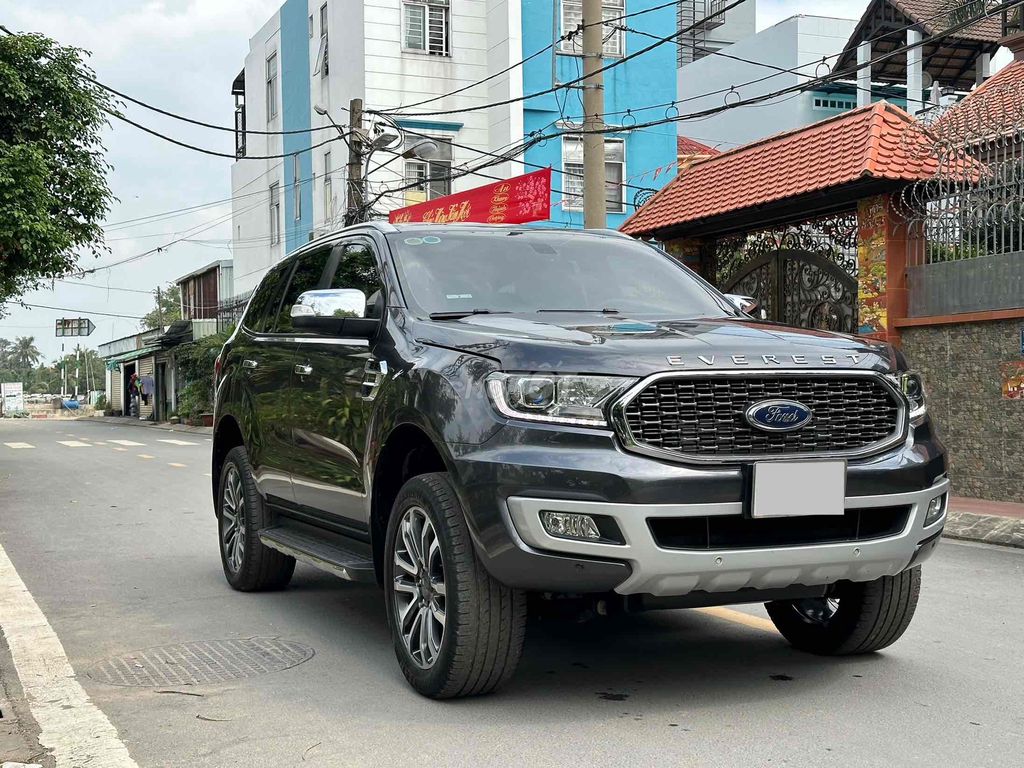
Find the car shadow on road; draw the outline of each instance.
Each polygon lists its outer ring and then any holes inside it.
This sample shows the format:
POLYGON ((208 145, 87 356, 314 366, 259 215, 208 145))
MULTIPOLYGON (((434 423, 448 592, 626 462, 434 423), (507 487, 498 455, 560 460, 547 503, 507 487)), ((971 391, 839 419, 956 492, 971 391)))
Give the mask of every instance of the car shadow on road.
MULTIPOLYGON (((811 689, 822 691, 833 687, 848 693, 856 689, 859 678, 882 678, 899 662, 883 653, 849 658, 822 658, 794 650, 778 634, 725 620, 699 611, 669 610, 580 620, 573 616, 541 618, 531 613, 522 661, 515 677, 497 696, 476 700, 475 706, 502 707, 521 702, 525 718, 543 720, 567 704, 579 705, 581 698, 605 702, 608 707, 573 709, 573 719, 599 718, 646 709, 698 710, 759 701, 802 697, 811 689)), ((351 584, 303 569, 278 607, 295 611, 293 626, 302 634, 303 622, 315 622, 308 630, 325 632, 348 647, 365 649, 364 664, 379 664, 382 678, 397 675, 383 608, 383 594, 377 586, 351 584)))

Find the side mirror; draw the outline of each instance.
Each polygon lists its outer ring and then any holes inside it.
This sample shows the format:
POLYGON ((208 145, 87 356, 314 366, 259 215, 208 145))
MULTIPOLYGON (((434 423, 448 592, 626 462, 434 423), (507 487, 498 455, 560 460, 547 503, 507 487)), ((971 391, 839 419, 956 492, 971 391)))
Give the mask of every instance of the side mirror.
POLYGON ((734 294, 725 294, 725 298, 735 307, 740 311, 746 314, 759 319, 766 319, 767 313, 760 305, 757 299, 753 297, 734 294))
POLYGON ((368 307, 366 295, 358 289, 326 289, 303 292, 291 308, 290 313, 294 329, 325 335, 355 338, 372 338, 377 332, 381 322, 381 298, 378 293, 376 304, 368 307), (377 317, 367 317, 367 313, 377 317))

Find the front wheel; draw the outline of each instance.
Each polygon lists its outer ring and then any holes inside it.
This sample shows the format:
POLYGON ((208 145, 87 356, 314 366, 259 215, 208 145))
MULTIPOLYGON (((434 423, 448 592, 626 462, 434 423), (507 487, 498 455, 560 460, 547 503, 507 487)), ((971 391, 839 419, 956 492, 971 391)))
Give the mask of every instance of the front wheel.
POLYGON ((476 556, 461 506, 446 474, 432 473, 411 478, 398 493, 388 525, 384 568, 387 614, 397 657, 406 679, 419 693, 432 698, 451 698, 489 693, 510 678, 518 663, 522 650, 526 617, 525 594, 493 579, 476 556))
POLYGON ((770 617, 781 634, 796 648, 819 655, 851 655, 873 652, 891 645, 906 631, 915 612, 920 590, 921 573, 919 566, 893 576, 886 576, 870 582, 844 582, 836 586, 835 593, 827 597, 768 602, 765 606, 770 617))

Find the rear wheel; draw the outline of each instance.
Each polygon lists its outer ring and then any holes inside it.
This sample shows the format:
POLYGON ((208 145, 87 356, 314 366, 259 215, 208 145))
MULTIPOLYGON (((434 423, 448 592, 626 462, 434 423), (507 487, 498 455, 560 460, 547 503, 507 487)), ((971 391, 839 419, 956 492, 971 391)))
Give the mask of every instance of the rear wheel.
POLYGON ((228 452, 221 470, 217 510, 220 551, 224 573, 228 582, 234 589, 242 591, 257 591, 283 588, 290 582, 296 560, 262 544, 257 533, 266 523, 264 505, 255 485, 245 448, 239 445, 228 452))
POLYGON ((434 473, 414 477, 404 485, 395 501, 386 536, 385 583, 388 618, 398 661, 408 681, 421 694, 434 698, 449 698, 489 693, 510 678, 518 663, 522 649, 526 617, 525 593, 504 586, 489 575, 475 554, 463 512, 446 474, 434 473))
POLYGON ((837 585, 835 593, 828 597, 770 602, 766 604, 767 612, 781 634, 797 649, 821 655, 849 655, 873 652, 891 645, 905 632, 915 612, 920 590, 921 575, 919 566, 898 574, 863 583, 845 582, 837 585))

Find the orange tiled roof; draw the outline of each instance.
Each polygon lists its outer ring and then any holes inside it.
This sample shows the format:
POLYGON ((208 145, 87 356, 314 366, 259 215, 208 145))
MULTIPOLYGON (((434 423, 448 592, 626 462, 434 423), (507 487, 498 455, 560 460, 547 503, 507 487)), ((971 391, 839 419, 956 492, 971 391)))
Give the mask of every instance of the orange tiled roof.
POLYGON ((1018 59, 1011 62, 956 104, 947 109, 938 119, 935 124, 944 136, 970 133, 980 137, 1001 133, 1010 125, 1016 126, 1024 113, 1024 60, 1018 59))
POLYGON ((677 136, 677 155, 719 155, 720 151, 693 139, 683 136, 677 136))
MULTIPOLYGON (((890 0, 891 5, 898 9, 909 19, 919 24, 928 35, 939 34, 957 22, 957 16, 950 10, 958 4, 943 0, 890 0)), ((953 34, 954 39, 974 40, 986 42, 998 42, 1003 35, 1000 14, 994 14, 953 34)), ((983 4, 975 4, 961 0, 960 5, 964 6, 961 17, 979 16, 986 10, 983 4)))
POLYGON ((930 177, 936 169, 934 159, 926 152, 912 150, 912 143, 925 140, 915 120, 904 111, 884 101, 874 105, 851 111, 796 130, 757 141, 718 155, 696 165, 674 179, 624 223, 621 230, 632 235, 648 234, 658 230, 836 187, 867 178, 909 182, 930 177))

